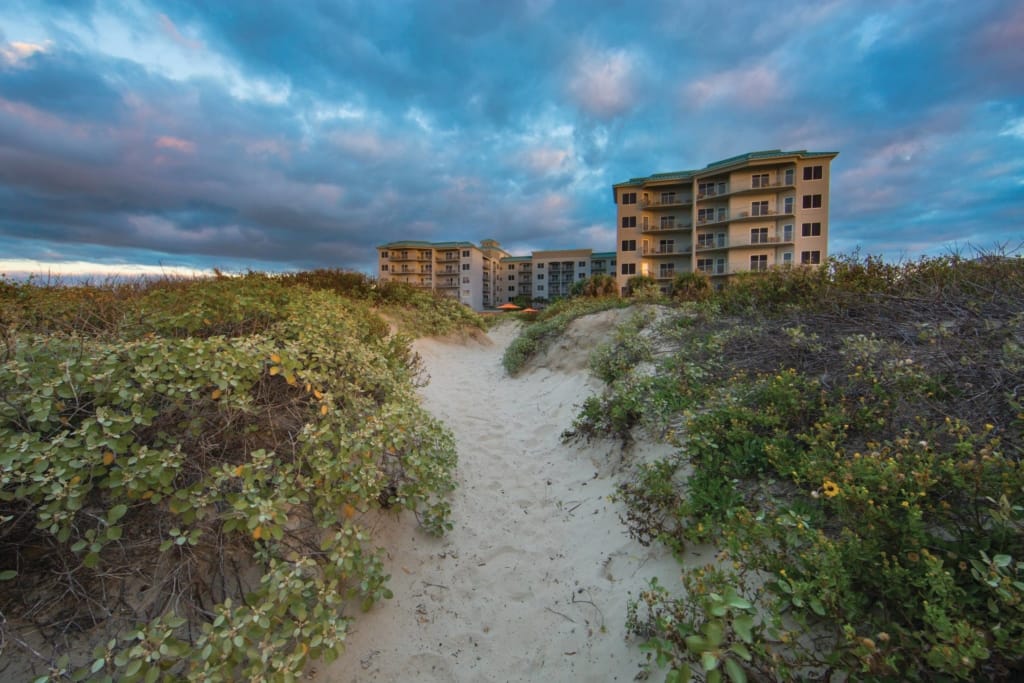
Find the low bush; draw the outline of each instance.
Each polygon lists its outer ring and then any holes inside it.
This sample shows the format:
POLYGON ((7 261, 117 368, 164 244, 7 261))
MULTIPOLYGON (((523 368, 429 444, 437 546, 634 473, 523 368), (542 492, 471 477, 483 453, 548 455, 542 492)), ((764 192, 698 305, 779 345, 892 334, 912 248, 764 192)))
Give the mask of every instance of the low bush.
MULTIPOLYGON (((655 366, 677 409, 678 454, 641 467, 618 491, 630 532, 641 542, 660 541, 679 554, 696 542, 720 547, 719 564, 684 573, 685 598, 656 585, 631 604, 629 626, 647 639, 651 661, 670 669, 669 679, 686 680, 693 671, 708 678, 791 680, 812 675, 867 680, 1016 680, 1024 667, 1024 404, 1024 259, 1012 256, 973 258, 947 257, 891 266, 874 259, 837 258, 819 270, 783 270, 739 279, 676 323, 659 325, 660 344, 676 344, 675 358, 655 366)), ((621 434, 623 423, 608 419, 614 405, 636 406, 629 420, 639 422, 646 410, 636 391, 637 378, 616 375, 606 394, 585 403, 578 422, 597 433, 621 434)))
MULTIPOLYGON (((310 660, 338 655, 354 610, 390 596, 380 556, 363 517, 385 510, 411 510, 429 532, 440 533, 450 527, 446 494, 453 489, 454 444, 449 432, 420 408, 413 391, 421 371, 406 337, 393 336, 365 302, 251 273, 246 277, 155 283, 123 298, 105 319, 106 330, 58 331, 53 323, 70 306, 54 293, 14 287, 13 295, 32 301, 7 322, 6 355, 0 369, 0 584, 1 642, 30 644, 39 633, 50 648, 34 647, 49 678, 138 680, 170 677, 208 680, 293 679, 310 660)), ((91 293, 65 287, 63 294, 74 303, 92 300, 91 293)))

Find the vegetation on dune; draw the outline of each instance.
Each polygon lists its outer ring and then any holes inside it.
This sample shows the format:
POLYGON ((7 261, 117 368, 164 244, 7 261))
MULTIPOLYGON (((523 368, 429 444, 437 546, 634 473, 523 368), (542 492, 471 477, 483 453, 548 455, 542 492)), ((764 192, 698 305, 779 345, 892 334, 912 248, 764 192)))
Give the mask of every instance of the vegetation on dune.
POLYGON ((360 276, 324 271, 280 276, 259 275, 72 287, 46 287, 3 281, 0 290, 0 648, 34 650, 42 680, 197 678, 205 680, 294 679, 309 660, 339 654, 353 610, 389 596, 379 551, 360 519, 378 509, 412 510, 426 529, 437 534, 449 527, 446 494, 452 490, 455 446, 447 430, 422 410, 413 396, 421 368, 406 336, 392 336, 375 310, 411 310, 403 319, 419 332, 442 333, 455 323, 479 321, 459 306, 399 287, 380 287, 360 276))
POLYGON ((628 306, 632 302, 612 296, 592 297, 582 296, 558 300, 533 317, 519 335, 507 348, 503 356, 503 365, 509 375, 513 376, 522 370, 528 361, 543 352, 568 326, 572 321, 580 317, 606 310, 628 306))
POLYGON ((584 404, 574 435, 623 435, 642 422, 658 428, 679 447, 674 456, 643 465, 618 491, 632 535, 644 543, 661 542, 680 554, 691 544, 712 543, 722 550, 718 564, 684 571, 684 596, 654 584, 631 604, 627 625, 645 639, 651 660, 669 670, 668 680, 687 680, 694 671, 707 680, 791 680, 812 674, 828 681, 835 673, 858 680, 1017 680, 1024 660, 1024 258, 991 255, 968 259, 951 256, 895 265, 856 257, 834 259, 821 269, 780 270, 742 277, 713 295, 696 283, 676 315, 652 326, 652 344, 638 344, 636 323, 594 356, 595 371, 609 383, 607 391, 584 404), (669 346, 676 350, 653 355, 655 372, 630 373, 628 364, 669 346))

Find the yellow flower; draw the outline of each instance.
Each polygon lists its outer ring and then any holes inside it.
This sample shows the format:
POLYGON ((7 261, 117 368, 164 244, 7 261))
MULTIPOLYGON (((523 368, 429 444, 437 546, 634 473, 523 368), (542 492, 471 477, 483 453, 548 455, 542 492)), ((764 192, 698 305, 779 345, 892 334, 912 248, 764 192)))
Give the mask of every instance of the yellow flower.
POLYGON ((830 498, 837 496, 840 492, 839 486, 834 482, 830 480, 825 480, 822 486, 822 490, 824 495, 830 498))

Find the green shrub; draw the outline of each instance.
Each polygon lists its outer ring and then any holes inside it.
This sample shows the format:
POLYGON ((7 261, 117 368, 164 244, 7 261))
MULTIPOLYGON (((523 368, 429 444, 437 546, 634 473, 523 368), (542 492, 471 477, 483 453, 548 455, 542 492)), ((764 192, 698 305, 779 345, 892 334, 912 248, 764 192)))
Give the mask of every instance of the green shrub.
MULTIPOLYGON (((328 286, 315 291, 253 273, 241 278, 153 283, 119 300, 118 321, 103 335, 55 332, 53 323, 67 307, 52 292, 13 289, 31 303, 9 324, 7 356, 0 368, 0 592, 6 623, 48 623, 46 635, 57 649, 49 660, 54 677, 148 679, 152 674, 209 680, 284 679, 296 676, 310 659, 335 657, 343 645, 353 602, 365 608, 389 596, 381 556, 362 517, 376 510, 411 510, 433 534, 451 528, 446 494, 452 490, 455 452, 452 436, 420 407, 412 390, 421 370, 407 338, 391 335, 366 302, 338 297, 328 286), (97 647, 89 658, 79 651, 60 654, 61 632, 78 629, 97 647), (142 597, 118 602, 119 594, 142 597)), ((60 291, 75 303, 92 292, 66 288, 60 291)))
MULTIPOLYGON (((684 572, 685 598, 654 586, 631 605, 629 627, 647 639, 651 660, 682 679, 698 667, 710 678, 794 680, 824 671, 858 680, 1013 680, 1024 664, 1024 416, 1019 389, 1024 368, 1024 263, 1019 257, 946 257, 892 266, 875 259, 836 258, 820 269, 779 270, 738 279, 683 320, 656 328, 679 349, 672 360, 658 363, 659 377, 671 379, 681 437, 677 455, 644 466, 618 490, 631 534, 643 542, 659 540, 679 554, 691 543, 714 543, 721 549, 718 566, 684 572), (747 604, 759 615, 751 625, 747 604)), ((631 406, 630 421, 644 420, 645 406, 620 377, 605 395, 584 403, 579 427, 614 432, 623 425, 608 418, 614 405, 631 406)))

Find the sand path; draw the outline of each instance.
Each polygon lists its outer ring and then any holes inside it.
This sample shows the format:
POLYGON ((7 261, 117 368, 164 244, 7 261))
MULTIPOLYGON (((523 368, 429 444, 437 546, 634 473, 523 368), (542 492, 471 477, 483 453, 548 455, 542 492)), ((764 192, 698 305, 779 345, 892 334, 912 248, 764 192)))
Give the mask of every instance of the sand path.
POLYGON ((599 389, 599 383, 584 370, 535 369, 518 378, 507 378, 500 363, 504 349, 517 333, 514 324, 502 324, 490 332, 492 345, 475 340, 459 343, 425 339, 416 343, 432 381, 421 392, 425 407, 454 431, 459 451, 458 488, 451 499, 455 529, 439 540, 419 532, 411 515, 381 521, 378 532, 382 544, 391 550, 388 566, 394 598, 357 617, 344 656, 315 675, 318 680, 351 683, 375 681, 633 681, 642 655, 625 636, 624 621, 628 591, 635 596, 655 574, 670 585, 679 568, 663 551, 645 548, 628 539, 617 515, 618 505, 607 500, 617 481, 608 462, 621 456, 617 443, 563 445, 559 435, 570 425, 582 400, 599 389))

